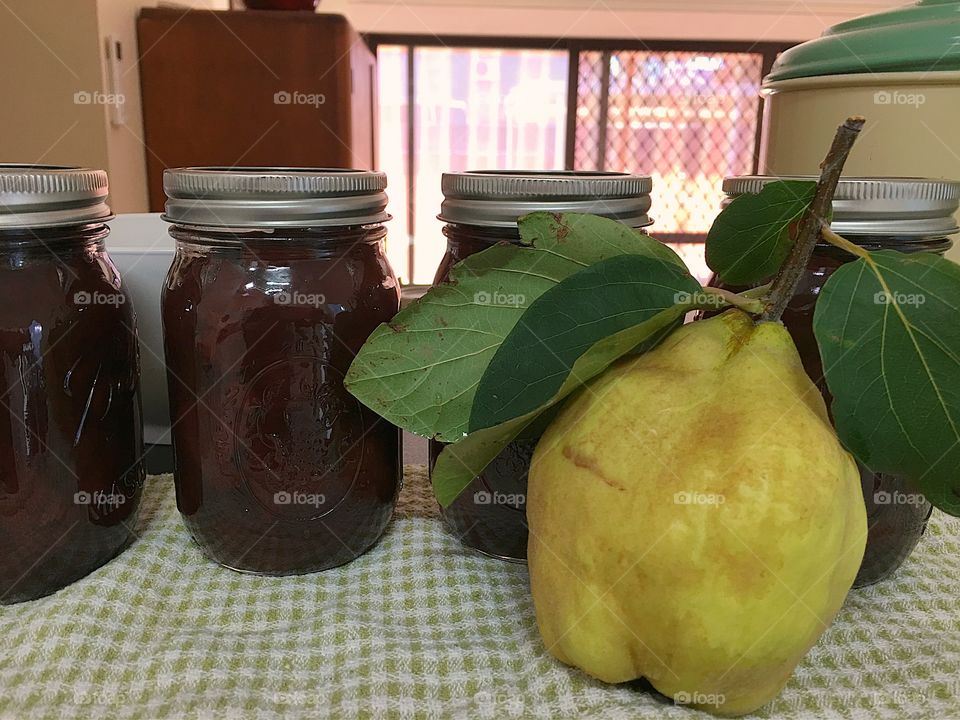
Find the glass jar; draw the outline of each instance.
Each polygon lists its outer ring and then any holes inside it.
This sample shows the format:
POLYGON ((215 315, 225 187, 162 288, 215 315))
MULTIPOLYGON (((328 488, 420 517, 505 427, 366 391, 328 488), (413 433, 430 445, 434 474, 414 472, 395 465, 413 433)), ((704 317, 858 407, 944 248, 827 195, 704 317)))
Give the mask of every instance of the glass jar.
MULTIPOLYGON (((844 178, 839 183, 834 200, 832 230, 870 251, 891 250, 907 253, 928 252, 942 255, 953 245, 947 236, 958 231, 953 216, 960 202, 960 183, 935 180, 884 178, 844 178)), ((868 537, 864 556, 854 587, 861 587, 875 583, 891 575, 909 556, 925 531, 932 507, 923 496, 912 491, 904 479, 885 473, 875 473, 860 463, 863 494, 868 516, 868 537)), ((829 409, 831 398, 825 381, 820 353, 813 331, 813 318, 816 299, 829 278, 840 266, 857 258, 831 245, 823 243, 817 245, 794 296, 782 316, 783 324, 791 333, 806 371, 822 393, 829 409)), ((764 175, 725 179, 723 189, 729 199, 744 193, 755 193, 773 179, 764 175)), ((812 177, 791 177, 786 179, 816 180, 812 177)))
MULTIPOLYGON (((433 284, 444 282, 453 266, 470 255, 500 242, 520 243, 517 218, 535 211, 591 213, 617 220, 638 229, 653 223, 647 214, 650 207, 651 178, 618 173, 596 172, 538 172, 480 171, 443 174, 442 183, 444 198, 439 218, 446 223, 443 230, 447 245, 433 284)), ((525 511, 527 472, 539 437, 526 437, 511 443, 494 460, 442 514, 448 527, 465 545, 496 558, 519 562, 526 561, 528 532, 525 511)), ((430 440, 430 470, 445 445, 441 442, 430 440)))
POLYGON ((165 171, 166 215, 178 248, 165 282, 162 303, 178 507, 190 532, 206 554, 224 566, 247 572, 275 575, 314 572, 346 563, 369 549, 381 536, 393 512, 401 480, 399 430, 362 405, 344 388, 343 378, 360 347, 378 325, 391 319, 399 308, 399 285, 384 253, 386 210, 385 175, 360 171, 269 168, 185 168, 165 171))
POLYGON ((0 603, 6 604, 43 597, 83 577, 119 554, 132 540, 144 477, 139 377, 139 353, 133 307, 119 275, 104 246, 110 214, 106 173, 98 170, 45 166, 1 165, 0 172, 0 378, 3 384, 0 410, 0 603))

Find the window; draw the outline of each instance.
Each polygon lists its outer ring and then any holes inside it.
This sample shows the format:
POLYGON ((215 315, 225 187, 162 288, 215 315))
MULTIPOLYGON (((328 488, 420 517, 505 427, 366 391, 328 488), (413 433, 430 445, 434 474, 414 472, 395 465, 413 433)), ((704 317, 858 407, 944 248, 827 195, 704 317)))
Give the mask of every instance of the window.
POLYGON ((568 56, 563 50, 379 46, 378 53, 380 91, 380 162, 391 181, 390 196, 394 217, 388 254, 399 275, 407 282, 430 284, 445 248, 437 217, 442 199, 439 180, 443 172, 505 168, 534 170, 563 168, 565 162, 568 56))
POLYGON ((387 255, 405 283, 430 284, 445 245, 436 216, 442 200, 440 177, 443 172, 488 169, 529 170, 577 169, 634 172, 654 176, 652 234, 672 244, 703 281, 710 275, 703 259, 702 241, 723 197, 719 187, 724 176, 755 172, 760 120, 759 85, 781 46, 736 46, 732 44, 661 43, 633 48, 614 43, 600 48, 585 40, 525 47, 520 41, 482 41, 475 45, 458 39, 414 38, 400 42, 383 39, 377 45, 380 91, 380 165, 389 175, 392 223, 387 255))

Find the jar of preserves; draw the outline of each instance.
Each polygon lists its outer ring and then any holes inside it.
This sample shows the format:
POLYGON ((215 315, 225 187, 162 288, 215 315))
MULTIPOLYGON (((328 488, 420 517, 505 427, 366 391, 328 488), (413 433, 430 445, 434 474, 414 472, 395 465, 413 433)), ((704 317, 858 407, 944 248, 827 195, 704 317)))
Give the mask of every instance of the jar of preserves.
POLYGON ((246 572, 275 575, 314 572, 346 563, 369 549, 379 539, 392 514, 401 481, 399 430, 362 405, 344 389, 343 378, 353 358, 370 333, 399 310, 399 284, 385 256, 386 177, 378 172, 286 168, 188 168, 165 171, 166 214, 177 249, 162 292, 162 314, 168 378, 178 507, 193 537, 208 556, 227 567, 246 572))
MULTIPOLYGON (((891 250, 908 253, 929 252, 943 255, 952 245, 949 235, 959 232, 953 216, 960 203, 960 183, 928 179, 900 178, 842 178, 834 196, 832 230, 868 250, 891 250)), ((891 575, 909 556, 925 531, 932 507, 923 496, 912 491, 904 479, 884 473, 875 473, 860 463, 863 494, 867 509, 869 531, 864 558, 854 586, 859 587, 875 583, 891 575)), ((793 337, 805 369, 824 396, 829 410, 831 399, 825 380, 819 349, 813 333, 813 318, 816 300, 826 281, 840 266, 857 258, 825 242, 817 245, 794 296, 782 316, 782 321, 793 337)), ((774 178, 767 176, 727 178, 722 185, 728 202, 742 193, 758 193, 763 185, 775 179, 817 180, 813 177, 774 178)))
POLYGON ((139 353, 133 307, 119 275, 104 246, 110 214, 106 173, 99 170, 47 166, 1 165, 0 172, 0 375, 3 385, 0 408, 0 602, 6 604, 42 597, 82 578, 121 552, 131 542, 144 478, 139 376, 139 353))
MULTIPOLYGON (((650 177, 607 172, 540 172, 479 171, 444 174, 442 180, 443 201, 439 219, 445 223, 443 230, 448 245, 436 273, 434 285, 445 281, 452 266, 470 255, 503 241, 519 243, 518 217, 536 211, 589 213, 617 220, 637 229, 649 226, 652 222, 648 215, 652 182, 650 177)), ((518 562, 526 561, 528 532, 525 511, 527 473, 538 437, 525 437, 511 443, 499 455, 442 514, 449 529, 465 545, 493 557, 518 562)), ((437 441, 430 441, 430 464, 431 470, 444 445, 437 441)))

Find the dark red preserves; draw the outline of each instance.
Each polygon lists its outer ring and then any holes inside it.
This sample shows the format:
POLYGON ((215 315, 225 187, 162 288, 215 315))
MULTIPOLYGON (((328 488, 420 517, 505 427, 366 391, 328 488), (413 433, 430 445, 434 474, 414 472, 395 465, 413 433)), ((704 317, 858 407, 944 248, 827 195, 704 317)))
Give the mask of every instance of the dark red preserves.
MULTIPOLYGON (((103 245, 109 230, 102 222, 63 223, 64 215, 97 216, 97 208, 82 203, 102 203, 106 195, 106 178, 103 172, 49 168, 22 169, 21 188, 34 187, 37 205, 13 220, 9 204, 0 213, 0 425, 0 603, 29 600, 51 593, 86 575, 113 558, 132 541, 144 477, 139 380, 139 354, 133 308, 119 276, 103 245), (76 191, 60 206, 51 184, 36 177, 58 175, 60 187, 76 191)), ((18 170, 0 166, 0 184, 9 187, 18 170)))
MULTIPOLYGON (((925 531, 933 507, 902 478, 884 473, 875 473, 859 462, 863 494, 867 510, 868 536, 864 557, 854 585, 860 587, 878 582, 893 573, 913 551, 925 531)), ((831 398, 824 375, 819 349, 813 331, 813 320, 816 300, 829 277, 842 265, 855 259, 847 253, 829 245, 818 245, 794 296, 782 316, 782 321, 791 334, 805 369, 823 395, 829 410, 831 398)), ((870 238, 859 238, 857 242, 872 250, 893 248, 903 251, 945 252, 951 242, 942 239, 920 242, 915 241, 907 245, 895 243, 892 239, 870 242, 870 238)), ((711 285, 738 291, 744 288, 732 288, 714 280, 711 285)))
MULTIPOLYGON (((870 251, 889 250, 907 253, 924 252, 943 254, 951 247, 948 236, 958 231, 954 217, 960 205, 960 183, 922 178, 870 178, 842 177, 833 199, 832 230, 870 251)), ((932 510, 930 503, 903 478, 884 473, 875 473, 860 463, 863 494, 868 518, 868 535, 865 554, 854 586, 864 586, 880 581, 894 572, 912 552, 923 534, 932 510)), ((832 274, 843 265, 857 258, 824 242, 816 247, 797 289, 782 318, 796 345, 805 369, 822 393, 829 411, 831 398, 825 379, 819 350, 813 331, 815 305, 822 289, 832 274)), ((757 192, 773 178, 766 175, 725 179, 722 187, 728 196, 757 192)), ((794 177, 787 179, 813 181, 814 177, 794 177)))
MULTIPOLYGON (((517 221, 521 216, 533 211, 580 212, 602 215, 636 228, 649 226, 651 178, 617 173, 593 172, 526 172, 485 171, 445 174, 442 183, 445 198, 441 214, 447 246, 434 280, 435 284, 444 282, 456 263, 499 242, 521 242, 517 221)), ((532 436, 509 444, 442 514, 449 529, 464 544, 489 555, 506 560, 526 561, 528 530, 525 512, 528 470, 538 438, 532 436)), ((430 441, 430 464, 431 470, 445 445, 436 441, 430 441)))
POLYGON ((400 485, 399 430, 362 405, 344 388, 343 379, 358 349, 378 324, 390 320, 399 309, 399 287, 384 254, 385 228, 378 223, 310 228, 229 230, 173 225, 178 250, 166 281, 162 305, 171 408, 178 508, 194 538, 208 556, 233 569, 268 574, 306 573, 340 565, 357 557, 377 541, 390 519, 400 485))

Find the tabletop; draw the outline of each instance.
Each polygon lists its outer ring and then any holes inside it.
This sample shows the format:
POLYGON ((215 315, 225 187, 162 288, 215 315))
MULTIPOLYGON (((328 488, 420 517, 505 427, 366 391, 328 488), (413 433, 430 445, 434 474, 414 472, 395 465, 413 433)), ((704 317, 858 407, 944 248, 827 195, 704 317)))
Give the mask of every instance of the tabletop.
MULTIPOLYGON (((537 632, 525 566, 487 558, 462 547, 441 524, 422 466, 408 466, 397 513, 380 543, 349 565, 317 574, 276 578, 238 574, 205 558, 189 536, 177 513, 171 475, 148 477, 134 544, 119 557, 80 581, 47 598, 0 608, 0 717, 7 718, 436 718, 707 718, 634 685, 606 686, 546 655, 537 632)), ((960 718, 960 521, 936 512, 918 549, 893 578, 869 588, 852 591, 835 622, 806 657, 781 695, 754 716, 764 718, 960 718)))

